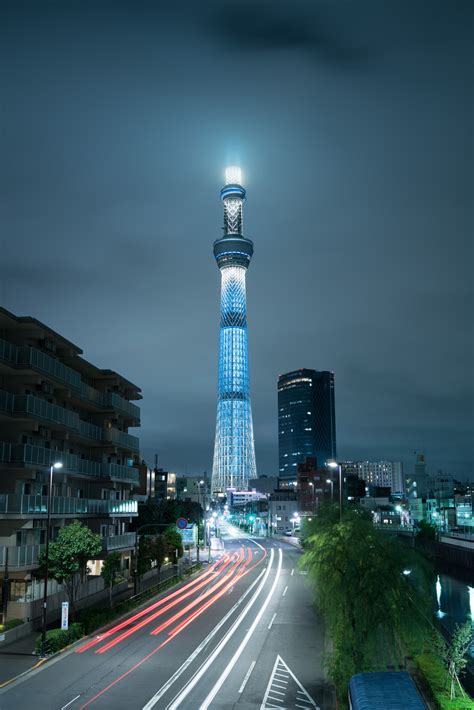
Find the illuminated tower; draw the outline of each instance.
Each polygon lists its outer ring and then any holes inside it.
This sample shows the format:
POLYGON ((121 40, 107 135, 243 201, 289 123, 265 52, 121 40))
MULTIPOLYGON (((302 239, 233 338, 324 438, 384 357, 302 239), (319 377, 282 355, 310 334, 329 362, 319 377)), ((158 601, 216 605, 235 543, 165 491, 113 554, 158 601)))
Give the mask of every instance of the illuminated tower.
POLYGON ((256 477, 256 469, 249 383, 245 277, 253 252, 253 243, 242 235, 242 210, 246 192, 241 185, 241 172, 239 167, 228 167, 226 171, 226 184, 220 192, 224 205, 224 235, 214 242, 214 255, 221 273, 221 307, 218 375, 218 402, 212 480, 212 494, 224 493, 229 488, 247 489, 248 479, 256 477))

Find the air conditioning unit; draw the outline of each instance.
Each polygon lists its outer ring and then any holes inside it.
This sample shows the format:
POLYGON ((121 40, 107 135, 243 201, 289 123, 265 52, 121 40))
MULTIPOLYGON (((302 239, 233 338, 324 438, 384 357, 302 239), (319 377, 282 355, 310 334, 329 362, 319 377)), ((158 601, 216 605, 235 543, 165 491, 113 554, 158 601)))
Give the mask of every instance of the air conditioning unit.
POLYGON ((52 384, 48 382, 44 381, 42 382, 41 383, 41 391, 46 394, 53 394, 54 392, 54 388, 52 384))
POLYGON ((41 426, 40 426, 38 430, 39 436, 46 439, 51 437, 51 432, 48 428, 41 426))

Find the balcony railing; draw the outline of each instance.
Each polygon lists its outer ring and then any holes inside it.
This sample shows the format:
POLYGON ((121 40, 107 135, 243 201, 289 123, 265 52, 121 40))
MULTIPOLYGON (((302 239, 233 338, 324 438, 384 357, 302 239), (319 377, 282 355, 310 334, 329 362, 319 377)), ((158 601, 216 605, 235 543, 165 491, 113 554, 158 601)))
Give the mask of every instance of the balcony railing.
POLYGON ((17 365, 28 365, 45 373, 77 389, 81 387, 81 377, 80 373, 65 365, 58 360, 41 351, 31 347, 19 347, 17 350, 17 365))
POLYGON ((100 407, 104 406, 103 405, 103 393, 99 392, 99 391, 83 382, 81 382, 80 391, 81 398, 86 399, 93 402, 100 407))
POLYGON ((135 419, 140 419, 140 411, 139 407, 115 393, 111 392, 105 392, 103 395, 103 405, 111 407, 118 410, 135 419))
POLYGON ((100 441, 104 441, 104 430, 100 427, 89 422, 79 420, 79 424, 78 429, 80 434, 85 437, 95 440, 100 441))
POLYGON ((136 537, 136 533, 132 532, 119 535, 111 536, 103 538, 102 541, 103 551, 108 552, 115 550, 124 549, 132 549, 135 545, 136 537))
MULTIPOLYGON (((8 567, 10 568, 29 567, 37 564, 40 552, 44 549, 44 545, 24 545, 20 546, 8 546, 8 567)), ((6 546, 0 546, 0 568, 4 568, 6 561, 6 546)))
POLYGON ((68 427, 75 430, 79 430, 79 417, 77 413, 66 409, 57 405, 50 403, 43 399, 38 398, 32 395, 15 395, 13 409, 14 413, 25 413, 43 420, 68 427))
MULTIPOLYGON (((137 501, 129 500, 103 500, 54 496, 52 500, 51 515, 56 517, 81 515, 90 516, 96 516, 111 515, 116 516, 137 514, 137 501)), ((16 515, 27 515, 33 517, 47 515, 48 507, 48 496, 31 495, 7 494, 0 496, 0 514, 15 516, 16 515)))
POLYGON ((139 482, 139 471, 135 468, 113 463, 105 463, 101 465, 101 472, 103 477, 137 483, 139 482))
POLYGON ((75 473, 107 479, 115 479, 135 483, 139 482, 139 471, 134 467, 126 466, 114 463, 103 463, 81 458, 76 455, 39 446, 27 444, 13 444, 0 441, 0 461, 11 463, 21 463, 42 466, 46 468, 59 461, 63 464, 64 473, 75 473))
POLYGON ((109 428, 104 430, 107 440, 113 443, 118 444, 123 447, 129 449, 133 451, 139 451, 139 441, 137 437, 128 434, 119 430, 113 428, 109 428))
POLYGON ((14 400, 14 396, 12 393, 0 390, 0 410, 10 413, 13 413, 14 400))

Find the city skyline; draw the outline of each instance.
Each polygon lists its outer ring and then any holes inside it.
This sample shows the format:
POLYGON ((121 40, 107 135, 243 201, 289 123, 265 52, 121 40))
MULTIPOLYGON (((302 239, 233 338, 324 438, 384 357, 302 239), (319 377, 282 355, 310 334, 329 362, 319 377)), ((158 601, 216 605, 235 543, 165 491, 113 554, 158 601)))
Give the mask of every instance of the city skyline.
POLYGON ((238 19, 217 2, 179 15, 176 9, 146 6, 131 18, 124 2, 114 9, 71 6, 53 10, 30 3, 27 15, 12 4, 5 7, 1 53, 9 74, 4 79, 4 158, 1 169, 3 239, 0 272, 0 304, 17 315, 35 317, 81 345, 93 363, 114 368, 143 389, 141 454, 151 462, 156 451, 162 467, 188 473, 210 472, 215 428, 218 286, 208 248, 220 216, 214 196, 227 163, 241 163, 251 199, 252 225, 248 237, 259 236, 249 287, 249 339, 256 452, 259 475, 278 471, 277 379, 279 374, 303 367, 335 372, 339 459, 394 459, 413 466, 413 450, 425 452, 429 472, 441 468, 457 476, 472 474, 472 287, 469 279, 472 177, 469 166, 470 109, 462 95, 472 76, 466 4, 382 8, 368 2, 362 24, 351 6, 341 16, 329 4, 277 6, 269 17, 265 3, 243 3, 238 19), (229 65, 240 67, 229 81, 229 65))

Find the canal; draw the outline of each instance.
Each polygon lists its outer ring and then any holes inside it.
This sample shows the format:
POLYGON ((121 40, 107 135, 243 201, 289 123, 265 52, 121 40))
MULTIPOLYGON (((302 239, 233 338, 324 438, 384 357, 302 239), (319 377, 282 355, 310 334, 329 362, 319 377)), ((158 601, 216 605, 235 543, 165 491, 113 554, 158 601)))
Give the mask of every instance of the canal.
MULTIPOLYGON (((441 567, 436 570, 433 585, 435 613, 440 625, 448 634, 452 634, 456 624, 463 624, 469 619, 472 623, 474 629, 474 580, 470 574, 462 570, 456 571, 454 576, 451 567, 449 572, 441 567)), ((465 683, 470 693, 474 696, 474 642, 469 650, 469 659, 465 683)))

